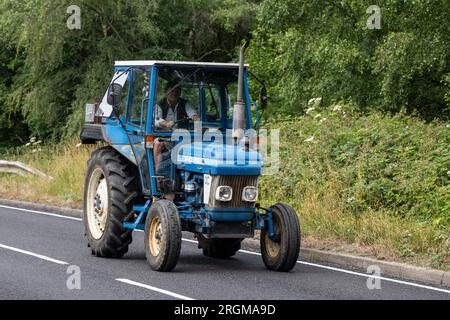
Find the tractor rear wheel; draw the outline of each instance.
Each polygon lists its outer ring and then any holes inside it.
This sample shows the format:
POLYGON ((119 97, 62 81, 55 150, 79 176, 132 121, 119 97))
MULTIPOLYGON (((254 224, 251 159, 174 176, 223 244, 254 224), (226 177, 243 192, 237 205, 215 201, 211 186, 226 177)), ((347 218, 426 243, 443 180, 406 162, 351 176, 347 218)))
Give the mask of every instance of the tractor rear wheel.
POLYGON ((203 250, 203 254, 209 257, 223 259, 229 258, 235 255, 241 248, 241 243, 243 239, 207 239, 202 235, 197 235, 198 241, 199 241, 199 245, 203 250))
POLYGON ((295 210, 291 207, 285 204, 278 204, 271 207, 275 235, 274 240, 270 238, 267 224, 261 231, 261 238, 260 236, 262 258, 264 263, 269 270, 284 272, 288 272, 294 268, 298 260, 300 248, 301 238, 300 225, 298 217, 295 210))
POLYGON ((88 241, 88 245, 91 249, 92 254, 99 257, 114 258, 120 258, 128 251, 128 247, 132 240, 132 230, 124 228, 123 223, 133 221, 134 215, 132 211, 133 201, 138 195, 138 186, 136 168, 126 159, 112 148, 106 147, 97 150, 93 152, 88 163, 83 193, 85 234, 88 241))
POLYGON ((178 261, 181 249, 182 233, 181 223, 178 211, 174 203, 167 200, 159 200, 152 205, 147 216, 145 226, 145 250, 147 260, 153 270, 163 272, 167 272, 174 269, 178 261))

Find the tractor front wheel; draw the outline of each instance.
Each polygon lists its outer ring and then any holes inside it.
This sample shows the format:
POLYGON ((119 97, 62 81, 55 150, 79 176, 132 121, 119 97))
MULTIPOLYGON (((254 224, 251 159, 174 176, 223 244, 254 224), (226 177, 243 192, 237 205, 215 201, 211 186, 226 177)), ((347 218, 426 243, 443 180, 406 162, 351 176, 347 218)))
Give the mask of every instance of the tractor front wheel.
POLYGON ((145 249, 147 261, 153 270, 163 272, 167 272, 174 269, 178 261, 180 253, 181 247, 182 232, 180 219, 178 211, 174 203, 166 200, 159 200, 152 205, 147 216, 145 226, 145 249))
POLYGON ((269 235, 269 231, 267 223, 265 227, 261 230, 261 236, 260 240, 261 244, 261 250, 263 261, 266 266, 269 270, 284 272, 288 272, 294 268, 298 260, 301 240, 300 225, 298 217, 295 210, 291 207, 285 204, 278 204, 271 207, 273 224, 275 236, 272 239, 269 235))

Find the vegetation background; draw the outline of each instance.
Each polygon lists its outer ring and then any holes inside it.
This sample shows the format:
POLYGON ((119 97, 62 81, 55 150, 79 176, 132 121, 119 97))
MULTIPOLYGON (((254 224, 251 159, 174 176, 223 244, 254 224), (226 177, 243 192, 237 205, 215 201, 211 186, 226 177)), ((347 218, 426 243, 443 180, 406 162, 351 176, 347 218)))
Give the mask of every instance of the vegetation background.
MULTIPOLYGON (((89 156, 89 148, 74 148, 83 120, 84 104, 101 95, 109 80, 114 60, 150 59, 191 60, 230 62, 237 60, 238 47, 250 34, 254 39, 247 58, 255 74, 266 81, 269 89, 270 104, 265 116, 264 126, 282 129, 281 171, 278 175, 263 178, 262 197, 267 204, 282 200, 294 204, 301 217, 306 241, 313 246, 353 250, 379 258, 405 259, 423 265, 450 268, 450 6, 448 0, 229 0, 75 0, 0 0, 0 158, 25 161, 54 176, 50 182, 36 177, 0 176, 0 196, 71 205, 80 202, 85 159, 89 156), (67 7, 74 4, 81 8, 81 30, 68 30, 66 23, 69 15, 67 7), (369 29, 366 24, 371 14, 366 11, 372 4, 381 7, 381 29, 369 29)), ((252 90, 255 95, 259 87, 255 84, 252 90)))

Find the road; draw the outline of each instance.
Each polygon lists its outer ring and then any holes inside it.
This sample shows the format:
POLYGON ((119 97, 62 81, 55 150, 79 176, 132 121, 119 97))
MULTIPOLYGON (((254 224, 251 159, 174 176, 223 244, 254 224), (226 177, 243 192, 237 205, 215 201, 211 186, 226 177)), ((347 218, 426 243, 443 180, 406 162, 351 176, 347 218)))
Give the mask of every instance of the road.
POLYGON ((46 212, 33 212, 29 210, 0 206, 0 299, 101 299, 190 300, 254 300, 357 299, 369 300, 386 299, 450 299, 450 290, 387 278, 382 276, 379 289, 369 290, 367 284, 368 276, 363 271, 357 272, 329 266, 300 261, 291 273, 277 273, 266 270, 258 253, 242 251, 230 260, 217 260, 203 256, 194 241, 185 237, 179 262, 175 270, 170 273, 158 273, 151 270, 147 264, 144 253, 144 237, 142 232, 135 232, 129 252, 124 258, 114 260, 93 257, 88 250, 81 219, 74 217, 57 215, 46 212), (71 273, 79 268, 80 273, 80 289, 69 290, 67 284, 77 273, 71 273))

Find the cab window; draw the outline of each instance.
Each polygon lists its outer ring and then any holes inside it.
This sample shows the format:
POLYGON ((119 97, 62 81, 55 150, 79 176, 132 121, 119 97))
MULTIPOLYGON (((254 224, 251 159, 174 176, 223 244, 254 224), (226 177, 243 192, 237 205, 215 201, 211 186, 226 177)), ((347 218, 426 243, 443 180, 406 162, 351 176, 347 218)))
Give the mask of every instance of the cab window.
POLYGON ((137 69, 130 72, 129 79, 128 99, 127 118, 127 122, 130 124, 141 127, 145 126, 146 117, 147 111, 147 107, 149 99, 149 73, 137 69))

